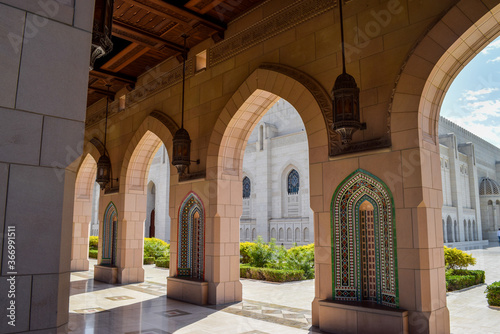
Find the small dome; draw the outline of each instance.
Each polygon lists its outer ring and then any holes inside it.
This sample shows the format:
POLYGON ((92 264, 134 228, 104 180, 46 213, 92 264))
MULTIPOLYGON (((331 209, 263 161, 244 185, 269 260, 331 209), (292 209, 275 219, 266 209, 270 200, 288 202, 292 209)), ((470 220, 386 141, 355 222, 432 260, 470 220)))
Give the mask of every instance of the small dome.
POLYGON ((500 193, 500 185, 494 180, 487 177, 486 177, 481 180, 481 182, 479 188, 479 195, 499 195, 500 193))

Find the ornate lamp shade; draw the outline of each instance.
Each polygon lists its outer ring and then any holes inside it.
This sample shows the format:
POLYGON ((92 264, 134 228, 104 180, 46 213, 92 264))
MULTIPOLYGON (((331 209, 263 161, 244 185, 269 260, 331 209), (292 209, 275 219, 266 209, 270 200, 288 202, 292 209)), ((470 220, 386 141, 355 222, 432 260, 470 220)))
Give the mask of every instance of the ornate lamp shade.
POLYGON ((111 162, 109 158, 106 154, 103 154, 99 159, 97 163, 97 174, 96 181, 100 186, 101 190, 104 190, 106 186, 110 181, 111 167, 111 162))
POLYGON ((92 39, 91 49, 90 70, 93 69, 95 60, 105 55, 111 51, 113 47, 113 44, 111 38, 112 30, 113 8, 114 0, 96 0, 95 3, 92 39))
POLYGON ((343 144, 348 144, 352 139, 352 134, 357 130, 361 129, 359 103, 359 89, 354 78, 350 75, 344 72, 337 77, 332 91, 333 109, 333 130, 340 134, 341 138, 343 144))
POLYGON ((183 174, 185 170, 190 164, 190 144, 191 142, 189 134, 185 129, 181 127, 175 134, 173 140, 173 154, 172 163, 177 169, 179 175, 183 174))

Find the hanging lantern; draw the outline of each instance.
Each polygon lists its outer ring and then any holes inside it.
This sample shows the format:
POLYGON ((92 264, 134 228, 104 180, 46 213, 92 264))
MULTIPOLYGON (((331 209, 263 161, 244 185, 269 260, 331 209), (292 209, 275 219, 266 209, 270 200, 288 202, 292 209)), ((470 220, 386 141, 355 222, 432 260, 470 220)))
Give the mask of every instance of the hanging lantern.
MULTIPOLYGON (((107 138, 107 127, 109 104, 109 99, 110 98, 106 97, 106 101, 105 124, 105 128, 103 148, 103 153, 99 159, 97 163, 97 172, 96 181, 100 186, 101 190, 104 190, 111 179, 111 162, 109 157, 107 154, 106 142, 107 138)), ((108 92, 109 92, 111 85, 107 85, 108 92)))
POLYGON ((339 5, 341 29, 341 37, 343 73, 338 76, 332 90, 333 114, 333 123, 332 127, 341 137, 342 144, 347 144, 351 142, 353 133, 358 130, 364 128, 360 121, 359 96, 359 89, 353 76, 346 73, 344 36, 343 21, 342 4, 343 0, 338 0, 339 5))
POLYGON ((352 134, 361 128, 359 105, 359 88, 358 88, 354 78, 345 72, 337 77, 332 91, 333 109, 333 130, 340 134, 343 145, 349 143, 352 139, 352 134))
POLYGON ((114 0, 96 0, 95 3, 91 50, 90 69, 91 71, 94 66, 95 60, 111 52, 113 45, 111 38, 112 31, 113 9, 114 0))
POLYGON ((183 33, 182 37, 184 38, 184 50, 182 54, 183 63, 182 80, 181 114, 181 128, 177 130, 173 138, 173 154, 172 163, 177 169, 179 175, 182 175, 190 164, 190 146, 191 142, 189 134, 187 130, 183 128, 184 118, 184 110, 185 88, 185 72, 187 55, 186 46, 187 35, 183 33))
POLYGON ((97 174, 96 181, 100 186, 101 190, 104 190, 106 186, 110 181, 111 175, 111 162, 109 158, 106 154, 103 154, 99 159, 97 163, 97 174))
POLYGON ((186 169, 190 164, 190 144, 191 142, 189 134, 186 129, 182 127, 178 130, 177 130, 173 138, 173 155, 172 164, 176 167, 178 172, 180 175, 184 173, 186 169))

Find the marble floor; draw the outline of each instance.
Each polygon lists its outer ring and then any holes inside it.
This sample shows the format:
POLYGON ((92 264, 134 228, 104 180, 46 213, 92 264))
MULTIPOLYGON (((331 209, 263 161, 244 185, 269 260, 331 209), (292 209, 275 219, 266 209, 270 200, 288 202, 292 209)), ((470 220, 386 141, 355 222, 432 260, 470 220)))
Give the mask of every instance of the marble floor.
MULTIPOLYGON (((122 334, 213 333, 238 334, 293 333, 322 333, 316 328, 311 326, 311 312, 310 307, 314 294, 314 280, 278 284, 252 280, 242 280, 243 288, 243 302, 221 306, 197 306, 165 298, 168 270, 148 265, 145 269, 146 274, 144 283, 125 285, 113 285, 97 282, 92 279, 93 271, 71 273, 70 320, 68 326, 68 333, 97 334, 103 333, 122 334)), ((461 291, 448 293, 447 300, 451 316, 451 333, 500 333, 500 309, 488 307, 484 293, 485 285, 461 291)), ((500 257, 500 248, 498 243, 490 243, 487 248, 468 250, 478 259, 474 269, 485 269, 487 283, 500 280, 500 267, 497 262, 500 257)))

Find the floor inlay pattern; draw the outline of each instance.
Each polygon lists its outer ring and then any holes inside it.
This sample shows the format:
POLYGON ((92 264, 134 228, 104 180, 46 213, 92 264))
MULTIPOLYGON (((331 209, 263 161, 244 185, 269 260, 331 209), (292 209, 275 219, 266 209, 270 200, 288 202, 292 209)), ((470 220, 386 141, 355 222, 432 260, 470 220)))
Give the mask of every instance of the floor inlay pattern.
POLYGON ((311 311, 302 309, 267 303, 249 300, 245 300, 242 302, 230 305, 214 306, 207 306, 209 307, 224 312, 273 323, 300 329, 309 329, 312 324, 312 320, 311 311))
POLYGON ((132 285, 124 286, 122 287, 132 290, 146 293, 157 296, 161 296, 166 295, 166 284, 162 284, 151 282, 149 282, 145 281, 147 282, 132 285))
POLYGON ((149 330, 134 331, 130 332, 126 332, 125 334, 172 334, 171 332, 167 332, 160 329, 147 329, 149 330))
POLYGON ((135 299, 134 297, 126 296, 115 296, 111 297, 103 297, 109 300, 116 301, 127 300, 131 299, 135 299))
POLYGON ((109 312, 109 311, 104 309, 100 307, 95 307, 93 308, 77 309, 73 311, 73 312, 81 314, 91 314, 103 312, 109 312))
POLYGON ((172 310, 170 310, 162 312, 157 313, 157 314, 162 315, 169 318, 173 317, 177 317, 191 314, 191 313, 184 311, 176 309, 172 310))

